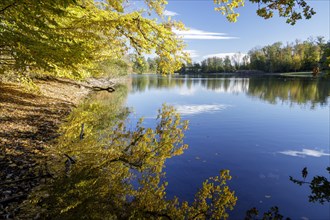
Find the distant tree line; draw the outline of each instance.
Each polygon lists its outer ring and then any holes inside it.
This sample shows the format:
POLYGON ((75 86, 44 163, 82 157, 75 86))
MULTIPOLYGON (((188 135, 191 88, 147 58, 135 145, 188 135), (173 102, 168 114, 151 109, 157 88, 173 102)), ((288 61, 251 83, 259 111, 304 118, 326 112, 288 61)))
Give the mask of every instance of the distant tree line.
POLYGON ((254 69, 259 70, 266 72, 285 72, 310 71, 317 67, 324 70, 329 69, 330 59, 330 42, 326 43, 323 37, 317 37, 316 39, 310 38, 307 40, 302 42, 297 40, 293 43, 288 43, 283 47, 283 43, 279 42, 260 48, 256 48, 249 51, 250 63, 250 69, 254 69))
POLYGON ((249 67, 249 56, 241 54, 242 53, 237 53, 232 56, 225 56, 224 58, 216 57, 210 57, 204 60, 200 63, 190 63, 184 64, 180 71, 182 73, 187 73, 185 72, 194 73, 202 72, 205 73, 216 73, 229 72, 233 72, 237 70, 248 69, 249 67))
POLYGON ((200 63, 188 63, 184 65, 179 72, 182 73, 214 73, 233 72, 243 70, 253 70, 267 72, 267 73, 274 72, 274 73, 283 72, 311 71, 315 68, 325 71, 330 71, 330 41, 326 42, 323 37, 318 37, 315 39, 310 37, 308 40, 302 41, 297 40, 292 43, 288 43, 285 45, 281 42, 277 42, 271 45, 255 48, 249 51, 247 55, 237 53, 232 56, 227 56, 223 58, 217 57, 212 57, 205 59, 200 63))

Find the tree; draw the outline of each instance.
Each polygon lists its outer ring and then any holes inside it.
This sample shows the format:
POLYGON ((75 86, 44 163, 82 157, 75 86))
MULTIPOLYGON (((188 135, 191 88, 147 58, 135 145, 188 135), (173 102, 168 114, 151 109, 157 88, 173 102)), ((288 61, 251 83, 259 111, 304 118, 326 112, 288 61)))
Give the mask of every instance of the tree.
POLYGON ((157 69, 157 63, 156 59, 153 59, 149 58, 148 57, 147 62, 149 66, 149 71, 153 73, 156 73, 157 69))
POLYGON ((239 51, 239 53, 235 53, 231 58, 233 64, 235 69, 238 70, 239 70, 241 66, 242 55, 239 51))
POLYGON ((74 42, 68 31, 62 23, 61 19, 70 13, 65 9, 71 5, 75 5, 75 1, 71 0, 62 0, 55 3, 51 1, 45 0, 38 1, 34 0, 30 1, 24 0, 20 1, 11 0, 7 1, 1 1, 0 6, 0 17, 1 21, 0 26, 0 65, 1 73, 11 69, 25 71, 32 68, 39 68, 47 70, 53 69, 56 67, 72 67, 82 62, 84 58, 84 54, 88 52, 78 37, 74 42))
POLYGON ((320 55, 321 53, 320 51, 321 49, 312 38, 308 40, 303 42, 305 52, 303 60, 303 68, 306 70, 311 70, 315 67, 318 66, 318 63, 320 59, 320 55))
POLYGON ((266 57, 264 53, 261 48, 255 48, 249 51, 250 63, 251 69, 263 71, 266 71, 267 67, 266 66, 266 57))
POLYGON ((133 60, 133 72, 138 73, 140 74, 145 73, 149 70, 149 64, 145 59, 144 57, 138 57, 133 60))
POLYGON ((223 63, 224 61, 224 69, 226 72, 230 72, 233 71, 233 67, 231 63, 231 60, 229 56, 227 56, 225 57, 223 63))
POLYGON ((242 65, 241 69, 246 70, 250 68, 250 59, 249 55, 245 55, 244 57, 243 55, 242 61, 242 65))
POLYGON ((156 12, 161 18, 161 22, 143 17, 143 11, 126 12, 122 0, 108 1, 78 0, 63 0, 54 2, 49 0, 35 1, 25 0, 19 1, 12 0, 8 1, 1 1, 0 6, 1 23, 0 28, 1 33, 0 38, 0 65, 1 72, 16 71, 25 72, 41 70, 69 76, 79 75, 86 68, 90 74, 99 71, 98 62, 110 59, 121 59, 129 49, 140 55, 147 53, 155 52, 160 58, 159 66, 162 73, 172 72, 180 67, 181 63, 187 59, 187 54, 183 52, 184 44, 172 31, 173 28, 180 29, 184 28, 181 23, 163 19, 162 14, 165 4, 164 0, 145 0, 150 12, 156 12))
POLYGON ((302 65, 302 61, 299 55, 298 54, 294 54, 296 55, 293 55, 292 60, 293 68, 295 72, 300 69, 302 65))
POLYGON ((324 46, 323 47, 323 52, 322 57, 320 61, 322 68, 328 72, 329 74, 330 72, 330 41, 324 46))

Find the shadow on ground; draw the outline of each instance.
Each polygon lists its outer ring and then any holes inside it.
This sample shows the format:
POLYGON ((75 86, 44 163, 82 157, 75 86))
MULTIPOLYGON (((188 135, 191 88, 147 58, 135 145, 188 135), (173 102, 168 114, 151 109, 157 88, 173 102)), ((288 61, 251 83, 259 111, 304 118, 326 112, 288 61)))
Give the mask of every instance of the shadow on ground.
MULTIPOLYGON (((0 83, 0 219, 5 218, 15 218, 15 213, 19 212, 19 203, 23 201, 28 195, 32 188, 49 178, 49 175, 44 154, 47 148, 51 146, 58 135, 58 131, 59 125, 69 113, 73 105, 67 98, 56 97, 52 97, 45 95, 32 94, 24 91, 19 85, 0 83)), ((47 84, 45 81, 42 86, 55 93, 57 88, 63 92, 74 92, 80 88, 73 88, 73 85, 60 85, 61 82, 47 84), (72 91, 62 91, 66 87, 70 87, 72 91)))

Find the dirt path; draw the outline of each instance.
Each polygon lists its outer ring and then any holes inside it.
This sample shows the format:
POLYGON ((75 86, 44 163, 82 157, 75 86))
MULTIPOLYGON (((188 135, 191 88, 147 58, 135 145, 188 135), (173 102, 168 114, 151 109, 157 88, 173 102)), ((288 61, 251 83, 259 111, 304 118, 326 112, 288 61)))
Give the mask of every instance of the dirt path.
POLYGON ((19 209, 19 203, 25 199, 32 188, 49 178, 46 165, 41 162, 48 147, 51 147, 58 135, 57 131, 59 127, 74 106, 90 92, 90 89, 69 80, 54 80, 50 81, 37 81, 36 84, 40 87, 41 93, 38 95, 26 92, 17 84, 8 84, 0 83, 0 219, 7 218, 15 218, 15 214, 19 209))

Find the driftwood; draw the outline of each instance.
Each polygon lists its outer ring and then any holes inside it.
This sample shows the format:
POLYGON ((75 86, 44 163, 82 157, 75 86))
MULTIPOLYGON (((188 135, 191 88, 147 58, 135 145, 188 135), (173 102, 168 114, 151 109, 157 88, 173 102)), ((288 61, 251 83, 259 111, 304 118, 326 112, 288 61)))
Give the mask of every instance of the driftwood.
POLYGON ((96 80, 96 82, 90 82, 80 83, 68 80, 55 78, 53 77, 47 77, 43 80, 53 80, 58 82, 72 85, 80 87, 84 87, 95 91, 103 91, 114 92, 115 90, 114 86, 117 85, 113 82, 108 80, 105 82, 101 82, 96 80))
POLYGON ((103 88, 104 87, 94 86, 92 87, 91 88, 95 91, 106 91, 110 92, 110 93, 115 91, 116 90, 112 87, 111 86, 103 88))

